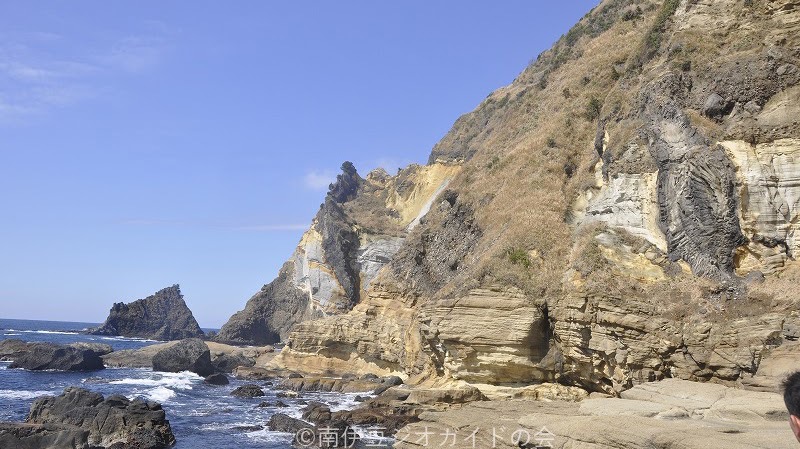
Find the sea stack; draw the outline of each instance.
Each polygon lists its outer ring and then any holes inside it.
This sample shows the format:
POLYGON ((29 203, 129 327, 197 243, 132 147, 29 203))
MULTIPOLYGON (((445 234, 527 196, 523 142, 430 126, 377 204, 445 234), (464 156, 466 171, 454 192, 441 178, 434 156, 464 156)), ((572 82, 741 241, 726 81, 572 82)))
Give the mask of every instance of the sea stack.
POLYGON ((167 341, 201 337, 205 335, 185 302, 181 293, 179 285, 175 285, 165 288, 148 297, 126 304, 121 302, 113 304, 106 322, 100 327, 89 332, 96 335, 119 336, 167 341))

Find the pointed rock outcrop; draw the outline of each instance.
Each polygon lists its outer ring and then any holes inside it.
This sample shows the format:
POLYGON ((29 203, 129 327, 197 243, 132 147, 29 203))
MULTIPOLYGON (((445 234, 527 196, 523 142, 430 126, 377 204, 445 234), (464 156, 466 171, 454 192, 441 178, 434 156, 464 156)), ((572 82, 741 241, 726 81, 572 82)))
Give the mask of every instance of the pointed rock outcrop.
POLYGON ((163 289, 148 297, 126 304, 121 302, 113 304, 108 318, 102 326, 89 332, 96 335, 121 336, 135 338, 141 338, 167 341, 201 337, 205 335, 186 304, 180 291, 180 286, 176 285, 163 289))

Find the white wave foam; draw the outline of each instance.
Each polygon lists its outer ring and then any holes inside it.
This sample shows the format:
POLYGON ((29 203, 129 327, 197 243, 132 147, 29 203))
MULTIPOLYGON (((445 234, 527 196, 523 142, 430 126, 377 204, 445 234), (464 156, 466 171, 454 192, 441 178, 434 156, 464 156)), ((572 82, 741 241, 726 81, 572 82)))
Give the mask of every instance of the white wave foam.
POLYGON ((218 431, 229 431, 236 427, 245 427, 250 426, 263 425, 263 422, 237 422, 229 423, 215 422, 210 423, 199 426, 200 430, 213 432, 218 431))
POLYGON ((52 395, 54 393, 50 391, 37 391, 15 390, 0 390, 0 398, 11 399, 24 400, 28 400, 36 398, 40 396, 48 395, 52 395))
POLYGON ((290 443, 294 437, 294 434, 290 433, 270 431, 266 429, 245 433, 246 436, 256 442, 263 443, 290 443))
POLYGON ((335 393, 321 392, 317 394, 317 399, 329 404, 331 411, 338 411, 351 410, 360 406, 362 404, 358 401, 356 401, 356 396, 367 397, 372 397, 373 395, 362 393, 335 393))
POLYGON ((38 330, 25 330, 7 329, 7 331, 23 333, 46 334, 70 335, 75 335, 80 334, 80 332, 74 331, 60 331, 38 330))
POLYGON ((176 392, 164 386, 160 386, 146 391, 144 395, 148 398, 152 400, 160 403, 164 403, 176 396, 176 392))
POLYGON ((159 343, 163 341, 149 339, 129 337, 113 336, 110 337, 108 336, 97 337, 102 340, 115 341, 127 341, 144 342, 159 343))
POLYGON ((145 386, 148 387, 163 387, 181 390, 191 390, 194 382, 201 381, 203 378, 196 374, 187 371, 179 373, 156 373, 144 371, 142 373, 150 376, 146 378, 125 378, 109 382, 110 384, 119 385, 145 386))
POLYGON ((19 336, 22 334, 18 333, 5 333, 2 335, 7 336, 19 336))

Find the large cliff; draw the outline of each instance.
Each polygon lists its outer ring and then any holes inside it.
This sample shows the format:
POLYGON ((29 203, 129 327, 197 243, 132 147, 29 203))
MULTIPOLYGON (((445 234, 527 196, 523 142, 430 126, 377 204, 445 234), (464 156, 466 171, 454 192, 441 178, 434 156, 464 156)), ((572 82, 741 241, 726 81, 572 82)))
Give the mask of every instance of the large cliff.
POLYGON ((307 320, 346 313, 359 303, 380 270, 398 251, 410 231, 415 228, 430 207, 434 198, 444 189, 461 168, 456 164, 412 165, 391 176, 381 169, 374 170, 363 179, 351 163, 345 162, 342 166, 342 172, 330 189, 309 229, 303 236, 291 258, 283 265, 277 278, 264 286, 247 303, 245 309, 235 314, 221 329, 218 338, 222 342, 269 344, 285 340, 296 324, 307 320))
POLYGON ((398 373, 416 383, 446 378, 493 384, 556 381, 614 394, 641 382, 667 377, 742 383, 757 375, 762 358, 786 342, 800 338, 800 319, 792 287, 800 278, 796 257, 800 244, 796 234, 800 198, 800 3, 786 0, 604 0, 511 83, 489 95, 475 110, 463 116, 434 148, 427 166, 411 166, 393 177, 377 171, 362 179, 347 165, 306 235, 276 281, 264 287, 223 329, 221 336, 228 340, 289 343, 273 363, 296 371, 398 373))

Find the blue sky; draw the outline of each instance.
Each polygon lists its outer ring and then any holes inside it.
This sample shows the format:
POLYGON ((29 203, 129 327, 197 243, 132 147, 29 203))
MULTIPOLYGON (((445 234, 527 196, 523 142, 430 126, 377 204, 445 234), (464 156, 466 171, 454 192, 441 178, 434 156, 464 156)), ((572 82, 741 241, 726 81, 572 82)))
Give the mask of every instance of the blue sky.
POLYGON ((425 162, 431 149, 460 115, 473 109, 489 92, 508 83, 594 5, 594 1, 539 2, 514 0, 497 2, 429 1, 389 2, 368 1, 116 2, 4 2, 0 15, 0 317, 102 322, 113 302, 133 300, 179 282, 185 297, 202 326, 219 327, 263 284, 271 280, 291 252, 325 196, 326 186, 344 160, 352 160, 362 174, 379 165, 392 172, 410 162, 425 162))

